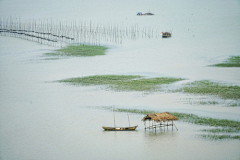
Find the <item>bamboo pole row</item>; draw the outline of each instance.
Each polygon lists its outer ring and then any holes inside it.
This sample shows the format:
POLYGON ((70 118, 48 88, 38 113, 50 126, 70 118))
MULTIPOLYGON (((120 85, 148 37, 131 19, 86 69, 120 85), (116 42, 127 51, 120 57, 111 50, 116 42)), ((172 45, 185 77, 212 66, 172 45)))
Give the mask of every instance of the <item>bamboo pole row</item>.
POLYGON ((119 44, 123 43, 123 39, 127 39, 148 38, 159 37, 157 29, 155 32, 152 28, 145 27, 141 30, 139 29, 137 24, 129 26, 124 27, 124 26, 111 23, 106 24, 89 22, 83 21, 79 22, 75 21, 65 21, 65 22, 58 20, 36 20, 24 21, 19 18, 0 18, 0 35, 5 36, 17 37, 33 41, 44 44, 55 46, 66 44, 80 44, 99 45, 103 42, 111 42, 119 44))

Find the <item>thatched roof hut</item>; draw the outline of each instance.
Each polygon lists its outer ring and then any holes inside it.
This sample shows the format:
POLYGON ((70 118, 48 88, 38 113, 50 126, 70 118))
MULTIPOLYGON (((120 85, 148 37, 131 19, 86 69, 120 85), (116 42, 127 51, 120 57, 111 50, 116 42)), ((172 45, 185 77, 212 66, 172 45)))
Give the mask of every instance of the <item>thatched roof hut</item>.
POLYGON ((168 112, 163 112, 165 113, 156 113, 148 114, 144 117, 143 117, 142 121, 144 121, 144 122, 148 120, 150 121, 151 120, 155 120, 153 121, 159 122, 164 121, 162 122, 169 121, 178 120, 177 117, 174 116, 168 112))

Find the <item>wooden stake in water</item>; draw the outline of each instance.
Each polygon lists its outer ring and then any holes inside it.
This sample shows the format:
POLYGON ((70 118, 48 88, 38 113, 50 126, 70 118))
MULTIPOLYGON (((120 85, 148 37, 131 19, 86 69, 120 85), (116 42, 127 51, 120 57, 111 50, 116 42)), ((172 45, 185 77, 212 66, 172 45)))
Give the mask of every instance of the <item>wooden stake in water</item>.
POLYGON ((114 105, 113 107, 114 119, 114 127, 116 127, 115 120, 115 116, 114 105))
POLYGON ((127 112, 129 124, 129 128, 130 126, 130 122, 128 112, 127 112))

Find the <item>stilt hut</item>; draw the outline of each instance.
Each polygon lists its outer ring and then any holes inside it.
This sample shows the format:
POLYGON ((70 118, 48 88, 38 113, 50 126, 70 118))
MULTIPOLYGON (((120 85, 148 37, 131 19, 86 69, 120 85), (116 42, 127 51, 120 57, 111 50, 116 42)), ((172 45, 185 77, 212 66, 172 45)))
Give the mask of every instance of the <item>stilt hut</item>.
POLYGON ((143 121, 145 126, 145 130, 148 129, 155 129, 156 132, 156 128, 159 127, 159 128, 164 127, 164 131, 166 126, 168 130, 168 126, 172 126, 172 130, 173 130, 173 126, 175 126, 177 130, 178 130, 176 126, 173 122, 174 120, 178 120, 177 117, 174 116, 168 112, 163 112, 165 113, 156 113, 148 114, 144 117, 143 117, 142 121, 143 121), (149 121, 149 126, 147 127, 146 121, 149 121))

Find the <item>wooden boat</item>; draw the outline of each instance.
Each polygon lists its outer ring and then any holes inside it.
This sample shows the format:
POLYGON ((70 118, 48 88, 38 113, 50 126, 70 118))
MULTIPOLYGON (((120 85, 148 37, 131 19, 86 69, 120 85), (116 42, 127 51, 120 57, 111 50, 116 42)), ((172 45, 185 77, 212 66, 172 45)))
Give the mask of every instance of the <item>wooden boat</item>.
POLYGON ((138 126, 137 124, 137 126, 123 127, 107 127, 103 126, 102 128, 106 131, 134 131, 138 126))
POLYGON ((145 13, 143 14, 142 12, 138 12, 137 15, 141 16, 142 15, 155 15, 153 13, 147 12, 149 13, 145 13))
POLYGON ((162 38, 166 38, 171 37, 172 33, 170 32, 162 32, 162 38))
POLYGON ((108 127, 102 126, 102 128, 106 131, 134 131, 138 126, 139 125, 135 126, 130 126, 130 124, 129 115, 127 114, 128 115, 129 127, 124 126, 122 127, 116 127, 115 120, 115 115, 114 108, 113 106, 114 120, 114 127, 108 127))

